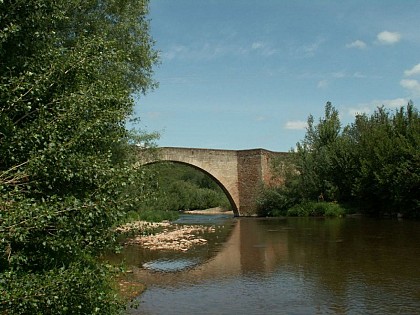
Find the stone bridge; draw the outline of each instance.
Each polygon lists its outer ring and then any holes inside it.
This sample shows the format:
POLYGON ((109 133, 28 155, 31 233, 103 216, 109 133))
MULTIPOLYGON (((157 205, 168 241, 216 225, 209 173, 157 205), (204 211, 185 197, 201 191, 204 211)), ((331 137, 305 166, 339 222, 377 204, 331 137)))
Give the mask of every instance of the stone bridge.
POLYGON ((157 154, 145 155, 145 149, 139 151, 139 163, 144 164, 155 163, 161 161, 168 161, 190 165, 198 169, 207 174, 222 188, 230 202, 235 216, 255 216, 257 212, 257 199, 260 187, 263 183, 267 185, 273 184, 272 161, 274 157, 287 155, 287 153, 281 152, 274 152, 263 149, 238 150, 201 149, 193 148, 163 147, 158 149, 157 154))

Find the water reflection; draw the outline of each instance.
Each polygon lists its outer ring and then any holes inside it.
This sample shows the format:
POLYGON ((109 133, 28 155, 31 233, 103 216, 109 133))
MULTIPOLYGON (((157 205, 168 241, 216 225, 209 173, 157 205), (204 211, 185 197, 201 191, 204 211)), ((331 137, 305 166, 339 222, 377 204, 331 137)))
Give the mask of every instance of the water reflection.
POLYGON ((200 260, 196 259, 193 259, 178 258, 174 259, 160 259, 147 262, 142 265, 143 268, 154 271, 165 272, 174 272, 184 270, 192 267, 198 264, 200 260))
MULTIPOLYGON (((146 283, 149 288, 139 299, 141 308, 132 310, 132 314, 238 314, 326 314, 416 314, 420 308, 420 224, 416 222, 401 222, 389 220, 347 219, 251 219, 234 219, 234 225, 224 223, 226 228, 220 230, 226 241, 221 244, 216 237, 207 248, 184 254, 176 258, 201 263, 188 269, 175 272, 151 272, 143 268, 136 269, 134 275, 146 283)), ((139 266, 146 262, 162 259, 145 255, 139 266)))

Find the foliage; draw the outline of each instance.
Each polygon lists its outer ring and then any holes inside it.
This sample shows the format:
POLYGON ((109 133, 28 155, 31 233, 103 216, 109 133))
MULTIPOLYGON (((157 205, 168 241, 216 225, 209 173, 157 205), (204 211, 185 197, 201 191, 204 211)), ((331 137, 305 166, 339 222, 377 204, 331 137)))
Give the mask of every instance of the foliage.
POLYGON ((325 117, 320 119, 318 124, 314 126, 314 119, 309 115, 307 131, 303 141, 297 144, 297 162, 296 166, 299 174, 299 192, 302 198, 309 199, 316 199, 322 193, 326 199, 335 199, 337 194, 337 188, 333 180, 333 167, 334 161, 329 153, 336 142, 340 132, 341 128, 337 110, 328 102, 325 107, 325 117))
POLYGON ((1 284, 2 303, 1 308, 3 314, 117 314, 121 310, 123 306, 111 288, 110 278, 113 273, 105 268, 101 267, 95 262, 86 260, 73 263, 65 267, 50 269, 41 273, 34 273, 9 271, 2 273, 1 284))
POLYGON ((340 217, 344 215, 346 211, 343 207, 336 203, 324 202, 304 202, 295 205, 287 210, 287 216, 297 216, 301 217, 312 216, 317 217, 321 216, 332 217, 340 217))
POLYGON ((270 167, 272 175, 273 182, 278 184, 264 185, 261 187, 257 201, 257 212, 258 216, 284 216, 287 214, 287 210, 299 201, 300 197, 297 193, 298 178, 296 168, 296 153, 290 152, 287 154, 278 156, 272 159, 270 167))
POLYGON ((259 197, 257 201, 257 215, 266 217, 277 216, 286 216, 288 208, 292 205, 287 197, 285 190, 280 187, 270 187, 268 188, 263 188, 259 197))
POLYGON ((147 1, 122 0, 84 1, 23 0, 15 1, 0 1, 0 274, 0 314, 115 314, 121 306, 113 295, 108 282, 108 269, 97 262, 95 257, 115 240, 111 227, 123 217, 125 212, 133 208, 149 195, 148 171, 134 167, 134 147, 129 143, 152 140, 149 135, 129 133, 125 128, 125 121, 132 113, 134 92, 144 93, 154 86, 151 75, 157 56, 148 32, 147 1))
POLYGON ((402 107, 393 114, 381 107, 370 117, 363 115, 358 116, 351 128, 352 135, 359 145, 356 147, 358 169, 356 173, 353 189, 353 194, 366 208, 369 213, 376 215, 381 215, 387 213, 395 214, 397 212, 407 216, 420 217, 420 192, 418 188, 420 183, 420 119, 418 111, 411 103, 406 108, 402 107))
POLYGON ((125 222, 139 221, 139 220, 143 221, 154 222, 161 222, 166 220, 171 221, 173 221, 179 218, 179 216, 178 212, 172 211, 157 210, 145 209, 146 210, 138 211, 130 211, 127 216, 125 222))
POLYGON ((159 190, 153 199, 145 202, 143 209, 166 211, 191 210, 206 209, 219 206, 228 210, 230 205, 226 195, 213 179, 208 175, 189 166, 176 163, 157 163, 144 167, 150 171, 157 173, 157 185, 159 190))
POLYGON ((324 205, 324 216, 329 217, 341 217, 345 215, 346 214, 350 213, 350 210, 345 208, 343 205, 335 203, 320 203, 324 205))
POLYGON ((317 212, 319 205, 306 206, 308 201, 336 201, 342 204, 358 205, 361 211, 370 215, 401 214, 407 217, 420 217, 420 198, 418 188, 420 184, 420 120, 418 111, 412 103, 393 112, 380 107, 370 116, 364 115, 357 116, 354 123, 341 128, 338 112, 328 101, 325 107, 325 116, 319 120, 318 124, 314 124, 314 118, 309 115, 307 131, 304 139, 298 143, 296 152, 290 155, 294 159, 287 164, 296 171, 281 175, 285 178, 284 185, 264 194, 261 203, 262 207, 266 207, 267 214, 272 215, 277 212, 283 215, 286 209, 292 207, 289 212, 295 215, 317 212))

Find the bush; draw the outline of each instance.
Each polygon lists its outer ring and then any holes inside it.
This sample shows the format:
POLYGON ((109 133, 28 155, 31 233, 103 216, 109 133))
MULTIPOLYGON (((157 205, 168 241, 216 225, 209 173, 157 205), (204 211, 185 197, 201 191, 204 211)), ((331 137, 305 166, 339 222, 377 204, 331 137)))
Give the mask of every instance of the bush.
POLYGON ((122 220, 119 221, 118 224, 119 225, 135 221, 161 222, 166 220, 171 221, 178 219, 179 213, 175 211, 144 209, 146 210, 134 211, 129 211, 122 220))
POLYGON ((88 257, 86 257, 66 267, 56 268, 42 272, 28 272, 10 271, 2 273, 0 291, 0 314, 105 314, 119 314, 121 310, 124 306, 113 290, 110 280, 113 276, 114 272, 105 266, 100 265, 88 257))
POLYGON ((320 216, 320 214, 316 215, 314 204, 316 204, 317 203, 310 202, 306 202, 304 203, 297 204, 292 207, 293 208, 288 209, 287 214, 287 216, 296 216, 300 217, 313 216, 320 216))
POLYGON ((289 204, 289 200, 282 192, 280 189, 273 188, 269 189, 263 189, 261 193, 260 197, 257 201, 257 212, 258 216, 272 217, 273 216, 285 216, 287 213, 287 209, 289 204))
POLYGON ((337 203, 323 202, 305 202, 295 205, 287 211, 287 216, 296 216, 303 217, 310 216, 317 217, 322 216, 335 217, 339 217, 343 216, 346 212, 344 208, 337 203))
POLYGON ((345 215, 346 214, 346 210, 340 205, 336 203, 326 203, 325 211, 324 212, 324 216, 329 217, 341 217, 345 215))

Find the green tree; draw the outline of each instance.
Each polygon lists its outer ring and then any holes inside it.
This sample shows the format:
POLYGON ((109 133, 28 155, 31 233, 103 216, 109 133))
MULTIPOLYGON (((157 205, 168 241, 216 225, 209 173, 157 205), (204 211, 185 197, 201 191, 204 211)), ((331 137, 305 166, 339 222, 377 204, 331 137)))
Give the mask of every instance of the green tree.
POLYGON ((98 254, 114 240, 113 225, 149 193, 147 171, 135 168, 132 143, 141 139, 150 140, 150 136, 134 135, 126 130, 125 121, 132 114, 134 93, 144 93, 155 85, 151 77, 157 58, 149 32, 147 16, 149 3, 145 0, 70 0, 66 1, 44 0, 2 0, 0 4, 0 279, 0 314, 116 314, 121 306, 111 289, 108 270, 97 261, 98 254))
POLYGON ((286 173, 284 185, 265 192, 260 201, 260 214, 276 213, 284 215, 291 206, 304 202, 303 206, 298 205, 294 210, 310 212, 314 206, 307 202, 321 199, 357 205, 361 211, 371 215, 402 214, 408 217, 420 217, 420 198, 418 188, 420 184, 420 121, 418 111, 411 102, 406 106, 392 112, 380 106, 371 116, 365 114, 357 116, 354 123, 341 129, 337 110, 328 102, 325 107, 325 116, 319 120, 318 124, 314 124, 314 118, 309 115, 307 131, 304 139, 297 144, 297 151, 290 156, 295 159, 290 163, 295 171, 286 173))
POLYGON ((420 118, 417 110, 411 102, 406 108, 402 107, 393 113, 382 107, 378 108, 370 117, 363 115, 358 116, 352 127, 352 132, 357 142, 355 149, 357 153, 357 162, 360 166, 354 177, 353 195, 366 209, 370 214, 381 215, 386 213, 393 214, 398 212, 410 216, 420 216, 420 198, 418 189, 420 181, 420 118))
POLYGON ((297 144, 297 168, 299 173, 300 187, 300 193, 304 199, 315 199, 321 195, 325 198, 333 200, 337 198, 337 186, 333 179, 334 170, 335 166, 333 157, 331 153, 340 135, 341 127, 338 112, 329 101, 325 107, 325 117, 321 118, 315 126, 313 116, 309 115, 307 129, 304 140, 297 144))

